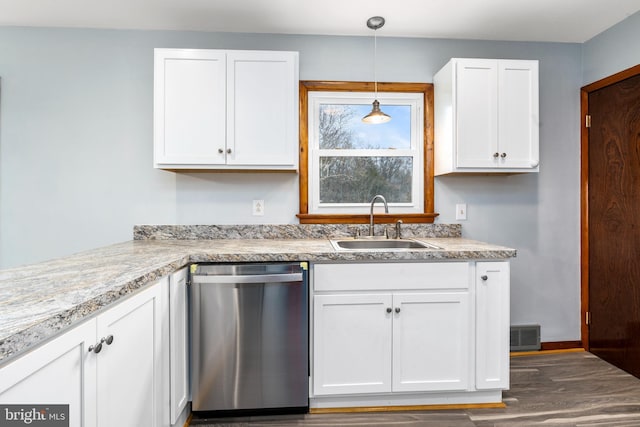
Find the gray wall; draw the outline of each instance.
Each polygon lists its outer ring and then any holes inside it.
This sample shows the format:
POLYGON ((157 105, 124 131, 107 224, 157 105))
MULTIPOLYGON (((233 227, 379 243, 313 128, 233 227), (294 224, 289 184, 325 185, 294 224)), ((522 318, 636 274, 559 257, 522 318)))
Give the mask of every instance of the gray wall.
MULTIPOLYGON (((133 224, 174 223, 296 223, 298 185, 296 174, 178 174, 152 169, 152 63, 154 47, 172 47, 299 50, 301 80, 373 80, 371 38, 166 32, 9 28, 0 28, 0 267, 8 267, 47 259, 131 238, 133 224), (251 217, 251 200, 265 199, 265 217, 251 217)), ((565 44, 388 38, 380 37, 378 80, 431 82, 433 74, 451 57, 523 58, 540 60, 540 173, 527 175, 436 178, 435 203, 439 223, 454 222, 454 204, 468 203, 468 220, 463 223, 463 236, 517 248, 518 256, 512 263, 512 324, 541 323, 543 341, 578 340, 579 334, 579 91, 582 81, 580 44, 565 44)))
POLYGON ((589 84, 636 65, 640 64, 640 21, 640 11, 583 44, 583 85, 589 84))

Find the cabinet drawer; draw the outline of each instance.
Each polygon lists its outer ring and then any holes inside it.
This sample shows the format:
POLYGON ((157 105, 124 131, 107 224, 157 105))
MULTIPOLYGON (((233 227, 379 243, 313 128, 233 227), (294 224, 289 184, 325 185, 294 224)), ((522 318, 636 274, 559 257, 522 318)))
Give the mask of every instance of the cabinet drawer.
POLYGON ((450 263, 359 263, 337 264, 313 264, 313 280, 314 291, 338 291, 408 289, 468 289, 470 281, 470 262, 452 262, 450 263))

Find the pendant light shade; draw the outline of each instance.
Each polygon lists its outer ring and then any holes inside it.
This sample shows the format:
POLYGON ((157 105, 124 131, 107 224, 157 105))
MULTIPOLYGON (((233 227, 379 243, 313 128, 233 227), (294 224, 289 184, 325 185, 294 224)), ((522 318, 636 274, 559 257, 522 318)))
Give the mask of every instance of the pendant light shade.
POLYGON ((376 98, 373 103, 372 111, 364 117, 362 119, 363 122, 371 124, 378 124, 387 122, 391 120, 391 117, 380 110, 380 103, 376 98))
POLYGON ((379 102, 377 99, 377 80, 376 73, 377 51, 377 41, 376 30, 382 27, 385 23, 385 19, 379 16, 375 16, 367 19, 367 27, 374 30, 374 89, 375 93, 374 100, 372 104, 372 111, 361 119, 364 123, 375 124, 385 123, 391 120, 390 116, 381 111, 379 102))

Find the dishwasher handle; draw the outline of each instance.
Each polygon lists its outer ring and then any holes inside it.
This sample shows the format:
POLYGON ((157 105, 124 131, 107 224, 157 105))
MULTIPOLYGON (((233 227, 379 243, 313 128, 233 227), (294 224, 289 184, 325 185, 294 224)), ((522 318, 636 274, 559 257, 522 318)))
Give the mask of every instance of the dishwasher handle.
POLYGON ((199 284, 238 284, 261 283, 272 283, 295 282, 301 282, 303 279, 303 273, 276 274, 252 275, 192 275, 192 283, 199 284))

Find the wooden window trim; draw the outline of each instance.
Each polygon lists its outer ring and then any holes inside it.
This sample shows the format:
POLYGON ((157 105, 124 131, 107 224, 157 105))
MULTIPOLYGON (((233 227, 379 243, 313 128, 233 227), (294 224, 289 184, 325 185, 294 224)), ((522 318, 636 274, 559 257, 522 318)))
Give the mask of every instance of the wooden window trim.
MULTIPOLYGON (((309 214, 308 207, 308 116, 308 91, 315 91, 374 92, 374 82, 311 81, 299 81, 299 136, 300 140, 299 163, 299 212, 298 216, 300 224, 358 223, 369 223, 369 215, 357 214, 309 214)), ((434 137, 433 118, 434 97, 433 84, 427 83, 396 83, 378 82, 378 92, 424 93, 424 126, 423 145, 424 159, 423 163, 424 173, 424 213, 416 214, 379 214, 375 216, 376 223, 387 223, 394 222, 399 219, 407 223, 433 223, 438 214, 434 212, 434 160, 433 145, 434 137)))

